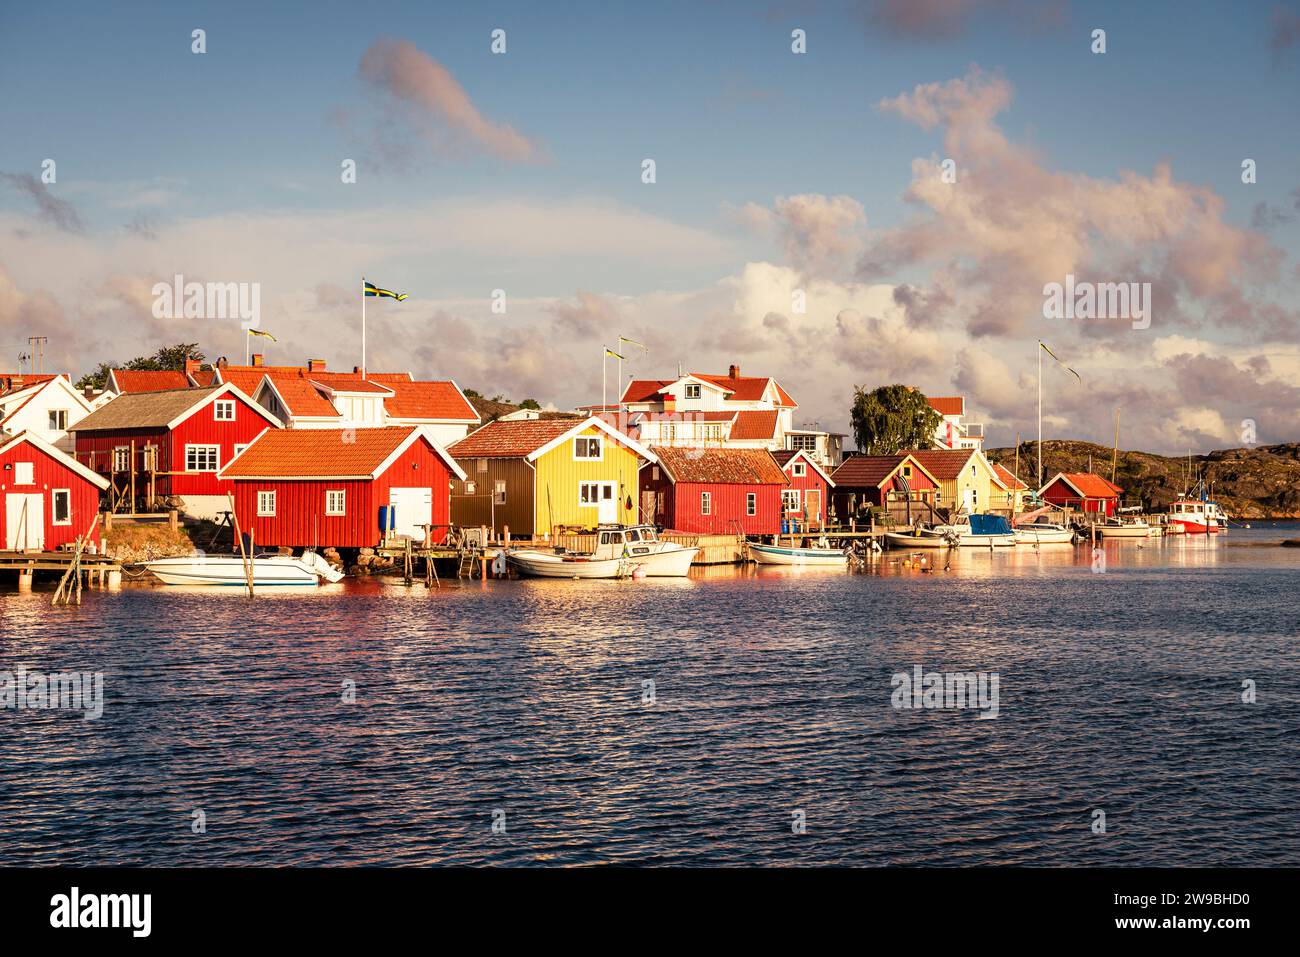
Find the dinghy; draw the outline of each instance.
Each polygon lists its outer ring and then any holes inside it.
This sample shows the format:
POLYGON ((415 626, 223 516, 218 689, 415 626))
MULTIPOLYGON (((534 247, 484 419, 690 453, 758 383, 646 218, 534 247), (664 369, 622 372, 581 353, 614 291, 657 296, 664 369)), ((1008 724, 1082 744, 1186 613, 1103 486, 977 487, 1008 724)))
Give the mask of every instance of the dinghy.
POLYGON ((847 550, 829 547, 829 544, 806 548, 798 547, 749 543, 748 548, 751 559, 759 564, 793 566, 847 566, 847 550))

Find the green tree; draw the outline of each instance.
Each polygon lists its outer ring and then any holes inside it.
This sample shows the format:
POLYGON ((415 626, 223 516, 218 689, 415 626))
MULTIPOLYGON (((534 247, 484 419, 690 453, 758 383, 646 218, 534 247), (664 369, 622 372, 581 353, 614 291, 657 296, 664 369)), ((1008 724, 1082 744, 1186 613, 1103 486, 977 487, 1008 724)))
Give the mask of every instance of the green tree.
POLYGON ((532 398, 527 398, 521 402, 519 407, 522 409, 539 410, 541 409, 540 403, 536 400, 532 398))
POLYGON ((203 362, 205 357, 197 348, 198 343, 181 343, 170 346, 163 347, 151 356, 139 356, 125 363, 99 363, 93 372, 85 374, 75 383, 78 389, 92 388, 101 390, 106 386, 110 369, 119 368, 136 371, 184 371, 186 358, 203 362))
POLYGON ((879 387, 869 392, 861 387, 855 387, 855 395, 851 413, 851 420, 858 449, 866 454, 893 454, 904 449, 925 449, 931 447, 933 435, 942 418, 929 404, 924 394, 910 386, 896 384, 879 387))

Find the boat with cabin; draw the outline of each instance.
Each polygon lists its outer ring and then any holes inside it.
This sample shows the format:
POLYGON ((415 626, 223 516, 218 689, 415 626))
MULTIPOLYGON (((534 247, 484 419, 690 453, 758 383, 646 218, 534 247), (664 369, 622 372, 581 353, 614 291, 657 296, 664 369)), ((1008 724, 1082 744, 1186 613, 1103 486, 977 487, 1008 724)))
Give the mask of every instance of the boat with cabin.
POLYGON ((1116 539, 1147 538, 1151 537, 1152 527, 1145 519, 1140 516, 1127 517, 1116 515, 1094 525, 1098 535, 1105 539, 1116 539))
POLYGON ((604 525, 597 528, 597 542, 593 557, 600 559, 622 558, 632 565, 644 567, 646 576, 663 577, 682 577, 687 576, 700 548, 660 539, 655 525, 643 524, 634 526, 604 525))
POLYGON ((1184 534, 1215 534, 1226 530, 1228 518, 1216 502, 1206 499, 1180 499, 1171 503, 1167 512, 1166 521, 1169 526, 1179 525, 1184 534))

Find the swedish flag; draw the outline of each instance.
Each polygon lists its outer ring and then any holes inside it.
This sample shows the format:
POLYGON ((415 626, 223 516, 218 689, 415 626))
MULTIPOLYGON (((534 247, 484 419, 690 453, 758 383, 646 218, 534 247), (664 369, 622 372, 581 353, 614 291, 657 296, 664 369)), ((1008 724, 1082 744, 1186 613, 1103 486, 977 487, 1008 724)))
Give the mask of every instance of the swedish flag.
POLYGON ((402 301, 408 297, 408 294, 402 293, 397 293, 393 291, 379 287, 368 281, 364 281, 364 295, 368 297, 387 297, 402 301))

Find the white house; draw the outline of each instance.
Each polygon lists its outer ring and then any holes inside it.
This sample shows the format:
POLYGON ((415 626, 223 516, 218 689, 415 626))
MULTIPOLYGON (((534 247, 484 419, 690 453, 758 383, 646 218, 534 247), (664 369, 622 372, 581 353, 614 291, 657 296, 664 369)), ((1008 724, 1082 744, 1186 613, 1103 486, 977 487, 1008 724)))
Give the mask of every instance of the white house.
POLYGON ((952 450, 963 449, 982 449, 984 437, 984 428, 982 423, 967 422, 964 396, 933 397, 927 397, 928 404, 940 414, 941 420, 934 433, 933 442, 935 448, 952 450))
POLYGON ((66 375, 30 374, 0 374, 0 433, 12 436, 25 431, 63 452, 71 452, 75 446, 67 431, 96 408, 71 382, 66 375))

